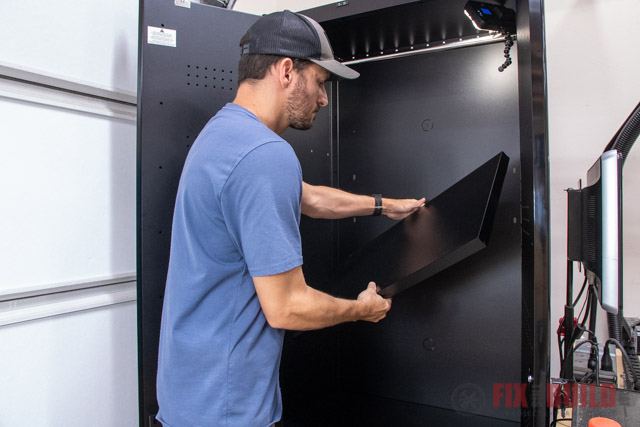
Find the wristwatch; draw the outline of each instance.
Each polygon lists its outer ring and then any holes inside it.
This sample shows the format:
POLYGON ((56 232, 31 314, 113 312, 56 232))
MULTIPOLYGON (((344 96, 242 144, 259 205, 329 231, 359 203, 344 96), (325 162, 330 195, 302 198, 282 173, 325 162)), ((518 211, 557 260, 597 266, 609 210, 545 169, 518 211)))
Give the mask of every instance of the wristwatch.
POLYGON ((371 195, 375 198, 375 206, 374 211, 372 215, 375 216, 380 216, 382 212, 382 198, 381 194, 375 194, 371 195))

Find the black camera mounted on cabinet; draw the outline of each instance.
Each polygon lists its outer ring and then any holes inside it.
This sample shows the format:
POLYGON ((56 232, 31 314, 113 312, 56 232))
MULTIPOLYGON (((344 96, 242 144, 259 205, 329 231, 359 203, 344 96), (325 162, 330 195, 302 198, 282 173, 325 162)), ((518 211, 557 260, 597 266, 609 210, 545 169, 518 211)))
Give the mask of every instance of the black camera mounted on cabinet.
POLYGON ((516 15, 515 11, 504 6, 507 0, 503 0, 497 4, 474 1, 467 1, 464 12, 471 21, 476 29, 482 31, 493 31, 499 33, 505 37, 505 46, 504 53, 505 61, 502 65, 498 67, 498 71, 503 72, 512 62, 510 51, 516 39, 516 15))

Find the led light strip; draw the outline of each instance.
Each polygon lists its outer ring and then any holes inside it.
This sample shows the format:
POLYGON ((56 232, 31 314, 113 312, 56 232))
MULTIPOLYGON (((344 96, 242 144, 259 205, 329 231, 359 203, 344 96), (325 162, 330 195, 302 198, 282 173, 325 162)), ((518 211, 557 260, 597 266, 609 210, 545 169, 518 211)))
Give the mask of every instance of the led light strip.
POLYGON ((411 50, 400 52, 351 60, 342 62, 346 65, 352 65, 369 62, 387 60, 396 58, 428 53, 433 52, 453 49, 471 46, 489 44, 493 43, 504 42, 504 37, 491 34, 492 35, 478 36, 472 38, 449 41, 445 40, 433 43, 429 43, 424 47, 419 49, 412 46, 411 50))

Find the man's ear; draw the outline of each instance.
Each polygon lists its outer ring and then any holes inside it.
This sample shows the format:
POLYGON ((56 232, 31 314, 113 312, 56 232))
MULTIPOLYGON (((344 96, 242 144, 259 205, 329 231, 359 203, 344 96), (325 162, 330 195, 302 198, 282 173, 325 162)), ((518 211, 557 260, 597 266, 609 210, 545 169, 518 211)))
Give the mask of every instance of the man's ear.
POLYGON ((274 66, 275 68, 275 73, 282 88, 286 88, 289 87, 293 80, 293 75, 294 69, 293 62, 291 58, 286 57, 277 62, 274 66))

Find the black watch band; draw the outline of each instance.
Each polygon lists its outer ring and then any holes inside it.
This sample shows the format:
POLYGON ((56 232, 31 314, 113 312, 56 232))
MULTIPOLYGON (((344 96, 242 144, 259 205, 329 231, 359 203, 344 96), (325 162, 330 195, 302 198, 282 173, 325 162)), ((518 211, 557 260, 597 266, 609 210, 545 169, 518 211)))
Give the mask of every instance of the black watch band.
POLYGON ((375 194, 371 195, 375 198, 375 206, 374 211, 372 215, 375 216, 380 216, 382 213, 382 198, 381 194, 375 194))

